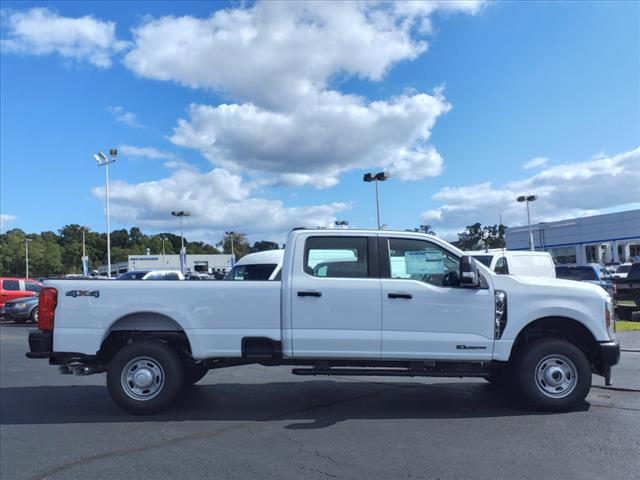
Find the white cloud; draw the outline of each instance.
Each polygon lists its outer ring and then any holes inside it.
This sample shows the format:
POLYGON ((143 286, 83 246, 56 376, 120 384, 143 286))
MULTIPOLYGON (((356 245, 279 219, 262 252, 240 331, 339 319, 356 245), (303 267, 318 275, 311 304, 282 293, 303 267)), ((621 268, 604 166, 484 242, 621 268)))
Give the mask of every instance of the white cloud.
POLYGON ((119 106, 108 106, 107 109, 110 113, 112 113, 116 120, 119 122, 135 128, 143 128, 143 125, 138 122, 137 115, 131 112, 125 111, 123 107, 119 106))
MULTIPOLYGON (((338 213, 350 207, 345 203, 334 203, 326 205, 287 207, 280 201, 252 196, 253 185, 243 182, 241 177, 222 169, 214 169, 206 174, 181 168, 168 177, 160 180, 133 184, 114 180, 110 185, 111 214, 121 221, 158 231, 176 228, 176 223, 169 213, 173 210, 182 209, 191 211, 192 215, 185 223, 185 228, 211 241, 219 239, 219 234, 226 229, 236 229, 255 237, 284 240, 286 233, 295 226, 311 227, 332 225, 338 213)), ((102 186, 92 189, 94 196, 101 199, 105 193, 102 186)))
POLYGON ((549 167, 526 179, 509 182, 501 186, 493 186, 491 182, 459 187, 447 187, 432 196, 444 205, 424 212, 420 216, 421 221, 432 224, 438 233, 440 227, 449 231, 460 231, 467 225, 477 222, 488 224, 497 223, 501 213, 504 224, 514 226, 526 223, 526 214, 523 206, 514 200, 522 194, 534 194, 539 197, 532 205, 534 222, 549 221, 578 216, 595 214, 603 210, 636 203, 640 200, 640 147, 611 157, 601 156, 583 162, 562 164, 549 167))
POLYGON ((548 163, 548 159, 543 157, 536 157, 528 161, 523 164, 523 169, 526 170, 537 168, 547 164, 548 163))
POLYGON ((25 11, 2 11, 2 17, 3 23, 7 31, 6 37, 1 40, 2 52, 36 55, 43 55, 55 53, 64 58, 79 61, 85 61, 102 68, 110 67, 112 63, 112 56, 126 48, 129 43, 117 40, 115 33, 116 23, 103 21, 92 16, 85 16, 77 18, 64 17, 47 8, 32 8, 25 11))
POLYGON ((476 13, 482 2, 285 2, 269 1, 217 11, 207 18, 169 16, 148 20, 134 31, 134 47, 125 57, 124 64, 141 77, 174 82, 194 88, 213 89, 234 101, 218 105, 191 104, 188 119, 180 119, 171 139, 177 145, 197 149, 213 164, 236 173, 241 171, 260 176, 264 183, 291 185, 309 184, 320 188, 336 185, 340 173, 357 168, 385 168, 399 180, 414 180, 440 174, 444 160, 427 141, 437 117, 450 109, 439 87, 433 94, 409 93, 373 102, 356 95, 344 94, 331 87, 335 79, 354 76, 372 81, 381 81, 389 69, 400 61, 413 60, 426 51, 428 44, 424 37, 430 17, 435 11, 476 13))
POLYGON ((174 81, 193 88, 204 87, 224 92, 235 98, 269 108, 281 107, 284 101, 291 103, 312 93, 327 89, 328 81, 335 75, 353 75, 376 81, 382 79, 391 65, 402 60, 412 60, 425 51, 428 45, 425 40, 412 38, 412 27, 439 9, 475 13, 481 2, 303 2, 258 2, 252 6, 219 10, 207 18, 168 16, 148 21, 133 31, 135 47, 125 56, 124 64, 141 77, 174 81))
POLYGON ((170 140, 177 145, 198 149, 213 164, 235 171, 268 172, 281 183, 292 185, 312 184, 317 187, 326 187, 335 184, 340 173, 354 168, 373 167, 387 168, 394 176, 402 180, 415 179, 438 175, 442 168, 442 159, 435 149, 427 144, 430 132, 438 116, 448 111, 450 107, 439 92, 433 95, 421 94, 400 96, 387 101, 367 102, 360 97, 325 91, 307 105, 287 112, 276 112, 259 108, 252 104, 210 106, 193 104, 189 110, 190 120, 180 119, 170 140))
POLYGON ((119 153, 126 156, 137 157, 142 157, 155 160, 175 160, 179 157, 175 153, 158 149, 154 147, 139 147, 126 144, 122 144, 118 146, 119 153))
POLYGON ((6 225, 15 221, 17 218, 16 216, 8 214, 0 214, 0 233, 4 231, 6 229, 6 225))

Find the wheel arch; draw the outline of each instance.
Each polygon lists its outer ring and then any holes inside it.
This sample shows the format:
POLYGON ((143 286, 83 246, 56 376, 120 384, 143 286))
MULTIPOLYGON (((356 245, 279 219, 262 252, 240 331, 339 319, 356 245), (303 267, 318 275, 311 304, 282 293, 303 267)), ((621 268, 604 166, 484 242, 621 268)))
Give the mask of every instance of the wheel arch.
POLYGON ((570 342, 582 350, 585 354, 593 366, 598 366, 600 361, 599 354, 598 343, 593 333, 581 322, 570 317, 558 316, 549 316, 533 320, 520 330, 514 341, 511 352, 512 357, 518 354, 519 350, 524 346, 534 341, 544 338, 559 338, 570 342))
POLYGON ((178 321, 165 314, 148 311, 140 311, 126 314, 115 320, 106 330, 102 339, 98 356, 108 361, 112 358, 116 351, 126 344, 139 340, 158 340, 169 344, 180 353, 190 356, 192 355, 192 343, 186 331, 178 321))

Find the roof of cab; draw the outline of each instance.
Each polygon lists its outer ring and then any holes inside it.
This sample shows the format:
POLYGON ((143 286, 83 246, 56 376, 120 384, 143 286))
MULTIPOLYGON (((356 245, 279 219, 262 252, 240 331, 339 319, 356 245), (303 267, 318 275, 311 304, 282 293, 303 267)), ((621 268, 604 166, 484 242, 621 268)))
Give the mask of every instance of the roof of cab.
POLYGON ((277 250, 271 250, 253 253, 243 256, 235 265, 258 264, 278 264, 282 262, 284 255, 284 250, 279 249, 277 250))

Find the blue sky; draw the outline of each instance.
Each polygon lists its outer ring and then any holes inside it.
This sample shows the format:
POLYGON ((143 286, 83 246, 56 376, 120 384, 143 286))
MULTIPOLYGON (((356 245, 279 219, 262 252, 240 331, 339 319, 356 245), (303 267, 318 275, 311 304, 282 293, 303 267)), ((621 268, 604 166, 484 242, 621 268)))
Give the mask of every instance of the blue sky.
POLYGON ((472 222, 497 223, 500 214, 508 225, 522 224, 527 218, 513 197, 522 193, 538 193, 534 221, 638 207, 640 194, 640 4, 634 2, 515 2, 419 5, 410 12, 390 4, 250 4, 82 2, 3 2, 0 83, 1 228, 19 227, 29 231, 54 230, 67 223, 80 223, 104 231, 103 170, 96 167, 91 153, 118 145, 121 155, 112 169, 112 228, 139 226, 146 231, 175 230, 178 224, 169 216, 170 209, 189 209, 195 213, 186 225, 189 239, 216 241, 226 228, 247 232, 252 239, 281 239, 291 226, 329 225, 336 219, 348 219, 352 226, 369 228, 375 225, 374 189, 361 181, 364 171, 390 170, 392 179, 381 185, 382 222, 400 230, 428 222, 446 238, 472 222))

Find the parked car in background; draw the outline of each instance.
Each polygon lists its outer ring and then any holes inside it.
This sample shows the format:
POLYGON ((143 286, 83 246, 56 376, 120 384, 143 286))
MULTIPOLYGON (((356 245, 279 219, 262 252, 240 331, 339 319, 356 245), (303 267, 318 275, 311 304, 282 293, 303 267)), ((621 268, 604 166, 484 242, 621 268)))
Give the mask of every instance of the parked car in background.
POLYGON ((493 249, 481 251, 468 251, 467 254, 472 256, 477 260, 498 274, 508 274, 513 275, 554 278, 556 277, 555 266, 551 255, 547 252, 523 251, 511 251, 503 249, 493 249))
POLYGON ((169 270, 134 270, 122 274, 117 277, 116 280, 184 280, 185 278, 181 272, 169 270))
POLYGON ((607 269, 597 264, 591 264, 593 265, 577 266, 562 265, 556 266, 556 274, 557 278, 586 282, 601 286, 604 289, 613 297, 613 278, 607 269))
POLYGON ((640 263, 633 263, 625 278, 614 278, 614 292, 613 297, 616 310, 618 317, 622 320, 632 320, 633 313, 640 310, 640 263))
POLYGON ((224 278, 224 280, 280 280, 281 269, 284 256, 284 250, 270 250, 246 255, 240 259, 224 278))
POLYGON ((633 263, 624 263, 620 265, 619 265, 613 274, 613 278, 626 278, 631 268, 632 264, 633 263))
POLYGON ((18 298, 34 296, 38 294, 42 286, 40 283, 33 279, 24 278, 0 277, 0 309, 4 306, 5 302, 18 298))
POLYGON ((34 296, 19 298, 5 302, 5 303, 1 310, 2 316, 6 319, 12 320, 16 323, 24 323, 28 320, 36 324, 38 320, 38 307, 39 299, 38 294, 34 296))

